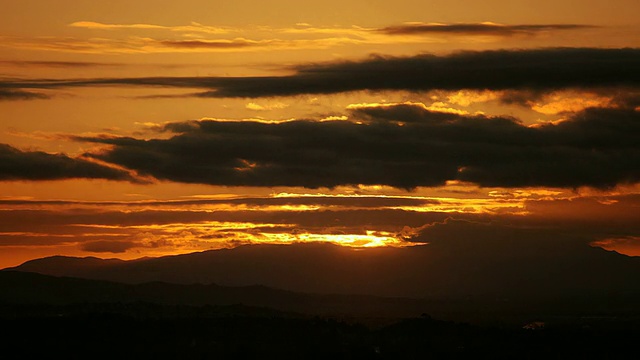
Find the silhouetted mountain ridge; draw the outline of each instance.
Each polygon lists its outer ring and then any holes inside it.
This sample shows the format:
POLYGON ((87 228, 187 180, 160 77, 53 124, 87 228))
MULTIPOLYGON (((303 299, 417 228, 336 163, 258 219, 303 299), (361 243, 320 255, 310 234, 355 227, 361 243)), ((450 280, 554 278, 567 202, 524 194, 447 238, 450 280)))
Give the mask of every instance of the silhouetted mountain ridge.
POLYGON ((559 245, 546 242, 538 245, 501 244, 503 251, 496 251, 497 246, 479 247, 469 250, 463 247, 436 244, 402 248, 380 248, 354 249, 328 244, 248 245, 235 248, 128 261, 114 259, 104 260, 93 258, 53 257, 28 261, 12 270, 136 284, 157 281, 180 284, 217 284, 227 286, 263 285, 267 287, 307 293, 338 294, 357 294, 392 297, 443 299, 536 299, 545 300, 611 294, 640 294, 640 259, 584 245, 559 245))
POLYGON ((287 312, 316 315, 383 316, 398 317, 419 315, 425 308, 428 302, 421 300, 350 295, 324 295, 299 293, 260 286, 229 287, 212 284, 172 284, 160 282, 152 282, 140 284, 127 284, 108 281, 83 279, 70 277, 62 277, 15 271, 0 271, 0 304, 17 305, 61 305, 127 303, 138 302, 163 305, 208 306, 227 306, 240 304, 251 307, 267 308, 287 312))

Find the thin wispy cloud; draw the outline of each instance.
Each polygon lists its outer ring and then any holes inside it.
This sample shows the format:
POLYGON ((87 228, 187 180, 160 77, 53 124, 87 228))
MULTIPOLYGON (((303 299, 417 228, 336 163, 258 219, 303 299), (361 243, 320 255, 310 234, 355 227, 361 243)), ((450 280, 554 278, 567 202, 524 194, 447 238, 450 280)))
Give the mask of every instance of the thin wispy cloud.
POLYGON ((107 30, 122 30, 126 29, 131 30, 163 30, 175 32, 200 33, 211 34, 226 34, 234 29, 229 28, 202 25, 196 22, 193 22, 188 25, 176 26, 167 26, 151 24, 109 24, 90 21, 80 21, 69 24, 70 27, 90 29, 107 30))
POLYGON ((49 99, 50 97, 49 95, 41 93, 16 89, 0 89, 0 101, 4 101, 27 100, 36 100, 49 99))
POLYGON ((520 34, 533 35, 558 31, 590 29, 595 26, 575 24, 550 24, 506 25, 490 23, 441 24, 409 23, 381 28, 369 28, 357 26, 313 26, 309 24, 299 24, 289 27, 254 26, 242 27, 224 27, 210 26, 197 23, 173 26, 141 23, 131 24, 112 24, 89 21, 78 21, 68 25, 73 28, 91 30, 104 30, 104 35, 88 37, 55 37, 51 36, 27 38, 4 36, 0 45, 9 48, 67 52, 116 54, 149 53, 233 51, 248 51, 320 49, 349 45, 387 45, 428 43, 454 41, 458 37, 470 37, 491 35, 497 37, 508 37, 520 34))
POLYGON ((119 67, 125 65, 121 63, 97 62, 75 61, 44 61, 22 60, 0 60, 0 66, 6 66, 44 68, 81 68, 104 67, 119 67))
POLYGON ((504 36, 525 35, 533 35, 558 31, 573 30, 580 30, 594 28, 598 26, 579 24, 541 24, 507 25, 489 22, 479 23, 462 23, 452 24, 412 22, 399 25, 375 29, 379 32, 390 35, 464 35, 468 36, 479 35, 504 36))
POLYGON ((11 48, 47 51, 53 51, 92 54, 149 54, 199 52, 234 52, 315 49, 325 49, 336 46, 363 44, 362 40, 346 37, 334 37, 315 39, 300 39, 260 38, 252 39, 239 37, 229 38, 203 39, 180 38, 176 39, 158 39, 147 37, 129 37, 120 39, 106 38, 91 38, 85 39, 40 37, 42 38, 26 38, 4 37, 0 46, 11 48))

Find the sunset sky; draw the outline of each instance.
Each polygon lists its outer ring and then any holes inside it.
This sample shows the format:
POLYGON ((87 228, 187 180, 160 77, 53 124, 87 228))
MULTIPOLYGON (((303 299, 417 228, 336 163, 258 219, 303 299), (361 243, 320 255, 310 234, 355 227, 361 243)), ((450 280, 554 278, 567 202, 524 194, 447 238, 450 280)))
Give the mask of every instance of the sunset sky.
POLYGON ((18 265, 27 260, 55 254, 130 259, 233 247, 251 243, 329 242, 353 247, 428 246, 436 242, 460 243, 469 252, 507 242, 550 241, 600 247, 640 257, 640 2, 636 0, 493 0, 299 1, 199 0, 165 1, 2 0, 0 16, 0 268, 18 265))

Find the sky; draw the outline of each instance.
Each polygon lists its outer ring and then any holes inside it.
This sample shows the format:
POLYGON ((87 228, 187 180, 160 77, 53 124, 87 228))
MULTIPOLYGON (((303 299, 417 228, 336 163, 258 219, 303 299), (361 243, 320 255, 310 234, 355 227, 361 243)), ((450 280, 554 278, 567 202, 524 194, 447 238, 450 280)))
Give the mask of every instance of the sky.
POLYGON ((244 244, 326 242, 352 247, 422 247, 444 242, 465 244, 461 251, 502 251, 499 239, 511 242, 552 241, 598 247, 640 257, 640 3, 634 0, 344 1, 159 1, 2 0, 0 19, 0 269, 45 256, 60 255, 131 259, 234 247, 244 244))

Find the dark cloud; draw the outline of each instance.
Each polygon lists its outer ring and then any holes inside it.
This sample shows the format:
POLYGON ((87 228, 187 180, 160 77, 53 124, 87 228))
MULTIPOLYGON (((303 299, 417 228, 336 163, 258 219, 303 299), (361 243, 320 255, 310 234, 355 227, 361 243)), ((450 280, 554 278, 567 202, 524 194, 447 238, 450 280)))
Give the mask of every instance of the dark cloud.
POLYGON ((329 94, 353 91, 407 90, 412 91, 473 89, 546 91, 573 88, 613 87, 620 86, 638 87, 640 83, 640 49, 631 48, 613 49, 587 48, 548 48, 544 49, 476 51, 469 51, 440 56, 425 54, 409 57, 374 56, 364 60, 299 65, 292 68, 295 74, 284 76, 249 77, 174 77, 114 78, 71 80, 15 80, 0 82, 0 88, 49 88, 95 86, 154 86, 207 89, 192 96, 204 97, 243 97, 290 96, 305 94, 329 94))
MULTIPOLYGON (((94 208, 90 210, 77 209, 73 211, 47 210, 0 210, 3 219, 0 219, 0 231, 7 232, 40 232, 52 234, 64 234, 72 230, 73 234, 89 232, 88 227, 93 226, 120 226, 124 227, 133 226, 181 223, 194 223, 206 221, 214 221, 225 218, 224 213, 219 216, 202 211, 138 211, 134 212, 116 211, 100 211, 94 208)), ((109 228, 109 232, 116 232, 116 229, 109 228)))
POLYGON ((612 101, 616 106, 634 109, 640 108, 640 89, 626 89, 617 89, 617 91, 609 91, 604 94, 612 96, 612 101))
POLYGON ((438 34, 467 35, 487 35, 502 36, 525 35, 530 35, 542 32, 565 30, 573 30, 580 29, 593 28, 596 26, 577 24, 540 24, 518 25, 506 25, 491 23, 470 23, 448 24, 409 23, 401 25, 386 27, 375 31, 390 35, 421 35, 438 34))
MULTIPOLYGON (((424 152, 416 153, 414 148, 419 141, 419 135, 393 125, 381 124, 370 126, 361 126, 348 122, 329 122, 297 121, 273 125, 254 122, 237 123, 213 121, 195 122, 197 128, 167 140, 158 139, 146 141, 123 138, 102 139, 94 138, 78 138, 84 140, 114 145, 113 149, 100 154, 87 154, 105 161, 126 166, 157 178, 181 182, 252 186, 301 186, 312 188, 364 184, 387 184, 399 187, 438 185, 455 175, 457 167, 432 156, 433 162, 423 158, 424 152), (419 173, 414 173, 416 166, 420 167, 419 173)), ((182 124, 175 124, 170 126, 177 130, 182 124)))
POLYGON ((15 180, 53 180, 75 178, 98 179, 118 180, 122 181, 141 182, 130 175, 130 172, 98 164, 94 162, 79 158, 72 158, 62 154, 51 154, 40 151, 22 151, 6 144, 0 144, 0 181, 15 180))
MULTIPOLYGON (((87 241, 94 241, 98 239, 104 239, 104 235, 98 233, 94 234, 82 233, 74 233, 72 227, 69 227, 65 233, 53 234, 49 234, 45 232, 41 233, 26 233, 0 234, 0 246, 46 246, 67 245, 72 244, 77 242, 81 243, 87 241)), ((130 234, 123 234, 119 237, 124 238, 130 237, 130 234)), ((24 224, 24 228, 29 229, 28 224, 24 224)), ((115 238, 114 234, 109 234, 109 237, 115 238)), ((33 221, 38 221, 38 219, 34 217, 33 221)))
POLYGON ((234 49, 250 47, 255 46, 259 46, 260 43, 243 40, 196 40, 166 40, 159 43, 165 46, 176 48, 193 48, 191 49, 203 48, 228 49, 234 49))
POLYGON ((303 229, 332 227, 351 228, 367 227, 372 230, 377 229, 400 229, 404 226, 417 227, 427 222, 442 221, 451 214, 434 212, 430 213, 388 209, 368 210, 357 209, 304 211, 266 210, 261 211, 249 210, 210 211, 184 210, 101 211, 76 209, 72 211, 57 210, 17 210, 0 210, 0 232, 13 233, 35 233, 78 236, 82 234, 101 233, 104 229, 92 228, 94 226, 106 226, 111 234, 126 234, 132 231, 113 227, 134 227, 175 224, 192 224, 208 222, 230 222, 264 224, 289 224, 303 229))
POLYGON ((426 110, 425 106, 418 103, 400 103, 398 104, 376 106, 351 106, 353 112, 358 118, 362 118, 372 122, 379 122, 383 123, 387 122, 402 123, 420 123, 426 120, 425 115, 428 115, 429 121, 433 123, 438 123, 442 124, 459 117, 450 113, 426 110))
POLYGON ((532 104, 538 101, 543 101, 546 92, 542 91, 522 90, 512 90, 510 91, 505 91, 500 97, 500 102, 504 104, 511 105, 517 105, 525 107, 531 107, 532 104))
POLYGON ((367 123, 362 124, 346 121, 319 122, 302 120, 273 124, 254 122, 229 122, 212 120, 167 124, 165 129, 179 134, 167 139, 155 139, 74 137, 78 140, 112 145, 105 152, 86 155, 161 179, 180 182, 241 186, 298 186, 313 188, 363 184, 384 185, 409 189, 421 186, 439 186, 450 180, 460 180, 491 187, 515 187, 544 186, 574 188, 585 186, 608 188, 623 183, 634 183, 640 181, 640 146, 636 134, 640 133, 640 112, 630 109, 588 109, 559 124, 548 124, 537 127, 526 127, 513 118, 450 114, 430 111, 422 106, 402 104, 397 106, 364 107, 353 110, 352 117, 363 119, 367 123))
MULTIPOLYGON (((640 88, 629 86, 619 86, 617 87, 592 87, 581 92, 578 88, 574 95, 580 94, 587 97, 586 102, 588 102, 588 98, 594 96, 599 96, 610 100, 607 107, 614 107, 634 109, 640 106, 640 88)), ((571 90, 563 93, 562 90, 558 91, 528 90, 509 90, 500 92, 498 99, 501 103, 509 105, 518 105, 528 108, 560 99, 564 96, 571 96, 571 90)), ((569 110, 564 113, 573 112, 569 110)))
POLYGON ((295 75, 280 77, 223 79, 218 89, 201 96, 233 97, 281 96, 303 94, 324 94, 363 90, 425 90, 490 89, 494 90, 517 89, 548 90, 577 87, 610 86, 630 85, 637 87, 640 83, 640 49, 610 49, 555 48, 551 49, 486 51, 480 52, 461 52, 446 56, 424 55, 409 57, 391 57, 375 56, 363 61, 305 65, 298 67, 295 75))
POLYGON ((11 60, 3 60, 5 61, 0 61, 0 65, 6 65, 22 67, 42 67, 65 68, 75 68, 98 67, 105 67, 122 66, 122 64, 116 63, 89 62, 73 61, 33 61, 11 60))
POLYGON ((134 242, 128 241, 115 241, 104 240, 100 241, 94 241, 81 244, 81 249, 85 251, 99 253, 123 253, 132 248, 140 246, 140 244, 134 242))
POLYGON ((266 206, 296 206, 300 205, 313 206, 328 206, 362 208, 369 208, 415 206, 427 206, 441 203, 440 201, 432 199, 387 196, 383 197, 373 196, 357 196, 353 197, 345 196, 312 196, 308 195, 300 196, 293 195, 282 197, 246 197, 222 199, 196 199, 184 200, 127 202, 109 201, 101 201, 97 202, 65 200, 44 200, 40 201, 17 199, 6 200, 0 199, 0 205, 25 205, 32 206, 55 205, 120 206, 134 207, 143 206, 197 206, 216 205, 249 206, 261 207, 266 206))
POLYGON ((0 88, 0 101, 5 100, 29 100, 48 99, 49 97, 48 95, 40 93, 21 90, 17 90, 3 89, 0 88))

